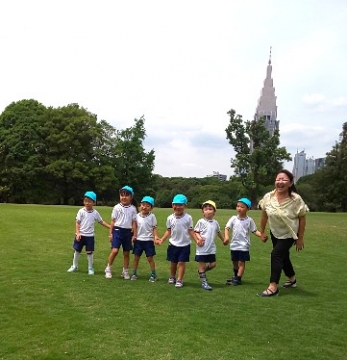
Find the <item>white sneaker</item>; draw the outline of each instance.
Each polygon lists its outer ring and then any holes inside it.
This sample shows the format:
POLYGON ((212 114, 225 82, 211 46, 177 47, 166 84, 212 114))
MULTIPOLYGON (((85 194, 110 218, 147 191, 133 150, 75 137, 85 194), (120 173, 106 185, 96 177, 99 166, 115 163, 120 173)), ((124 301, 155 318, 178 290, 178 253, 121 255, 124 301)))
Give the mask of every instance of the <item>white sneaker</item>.
POLYGON ((75 266, 73 265, 66 271, 70 273, 73 272, 74 272, 78 270, 78 266, 75 266))
POLYGON ((133 280, 137 280, 138 278, 138 276, 134 274, 133 274, 130 279, 133 280))
POLYGON ((94 270, 91 266, 89 269, 88 267, 88 275, 94 275, 94 270))
POLYGON ((105 271, 105 278, 111 279, 112 277, 112 273, 110 268, 106 268, 105 271))
POLYGON ((129 280, 130 278, 130 276, 127 270, 124 270, 123 273, 123 277, 125 280, 129 280))

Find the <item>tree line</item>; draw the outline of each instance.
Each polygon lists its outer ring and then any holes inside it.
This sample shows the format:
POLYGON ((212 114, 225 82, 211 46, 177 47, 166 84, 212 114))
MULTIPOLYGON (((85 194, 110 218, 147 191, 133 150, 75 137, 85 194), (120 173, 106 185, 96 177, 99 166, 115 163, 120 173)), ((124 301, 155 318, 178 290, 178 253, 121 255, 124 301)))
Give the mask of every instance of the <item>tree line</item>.
MULTIPOLYGON (((228 181, 222 182, 213 177, 200 178, 166 177, 153 173, 155 157, 154 149, 146 152, 143 146, 146 135, 144 116, 134 120, 133 125, 125 129, 116 129, 105 120, 98 120, 97 116, 77 104, 71 104, 59 108, 46 107, 34 99, 10 103, 0 116, 0 201, 18 203, 59 204, 80 205, 85 190, 94 190, 98 195, 98 204, 111 206, 118 202, 118 189, 125 184, 131 185, 134 189, 137 200, 146 194, 155 197, 157 207, 170 207, 173 196, 178 193, 183 193, 189 198, 189 207, 198 207, 204 200, 211 199, 217 202, 219 208, 234 208, 238 198, 245 196, 250 198, 255 209, 260 198, 268 191, 272 189, 276 173, 283 167, 283 161, 292 159, 284 147, 280 147, 280 135, 278 129, 271 137, 265 126, 265 120, 245 121, 233 110, 228 111, 229 123, 225 130, 226 138, 233 147, 235 155, 230 164, 235 173, 228 181)), ((314 174, 300 179, 297 185, 298 190, 312 211, 347 211, 347 123, 345 123, 339 140, 327 155, 325 167, 314 174)))

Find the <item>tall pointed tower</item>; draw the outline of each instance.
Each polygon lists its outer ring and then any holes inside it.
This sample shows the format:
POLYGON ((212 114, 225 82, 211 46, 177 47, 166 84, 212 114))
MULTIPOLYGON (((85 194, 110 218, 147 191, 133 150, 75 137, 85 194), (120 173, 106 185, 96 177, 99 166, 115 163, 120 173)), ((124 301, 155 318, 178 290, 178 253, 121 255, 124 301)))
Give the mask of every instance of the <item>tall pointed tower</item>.
POLYGON ((272 70, 271 59, 271 46, 270 49, 270 54, 267 69, 266 76, 259 100, 258 99, 258 104, 254 118, 256 121, 265 116, 265 125, 269 132, 271 136, 273 135, 275 130, 279 130, 279 122, 277 119, 277 107, 276 102, 275 89, 273 85, 273 80, 271 77, 272 70))

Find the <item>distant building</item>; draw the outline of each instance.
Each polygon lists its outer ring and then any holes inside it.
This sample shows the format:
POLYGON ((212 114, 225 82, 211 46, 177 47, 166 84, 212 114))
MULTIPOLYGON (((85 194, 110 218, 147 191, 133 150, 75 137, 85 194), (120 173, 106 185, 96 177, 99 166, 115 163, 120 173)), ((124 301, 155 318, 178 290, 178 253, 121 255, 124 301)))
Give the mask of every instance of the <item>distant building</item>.
MULTIPOLYGON (((279 120, 277 120, 277 106, 276 102, 277 98, 275 95, 275 89, 273 85, 273 80, 271 77, 272 72, 271 57, 271 47, 270 49, 270 55, 267 68, 266 75, 263 86, 254 117, 254 120, 258 121, 262 118, 265 118, 265 126, 268 130, 271 136, 275 135, 274 134, 275 130, 279 130, 279 120)), ((253 144, 252 139, 250 145, 251 153, 253 149, 253 144)))
POLYGON ((308 175, 313 174, 318 170, 324 166, 325 162, 325 158, 320 158, 314 159, 313 157, 307 158, 306 159, 306 154, 304 150, 296 153, 294 157, 294 164, 293 168, 294 182, 295 184, 300 178, 300 177, 308 175))
POLYGON ((219 172, 213 171, 213 174, 211 175, 207 175, 207 177, 215 177, 219 179, 221 181, 226 181, 227 179, 227 175, 221 174, 219 172))

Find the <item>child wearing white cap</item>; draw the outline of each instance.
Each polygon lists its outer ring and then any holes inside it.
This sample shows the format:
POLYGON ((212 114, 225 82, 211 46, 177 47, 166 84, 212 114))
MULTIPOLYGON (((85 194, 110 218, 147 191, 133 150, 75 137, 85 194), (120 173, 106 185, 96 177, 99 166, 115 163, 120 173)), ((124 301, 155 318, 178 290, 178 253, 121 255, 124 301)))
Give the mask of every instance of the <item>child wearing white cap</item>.
POLYGON ((232 216, 228 221, 225 228, 225 239, 229 239, 229 233, 232 229, 232 236, 230 241, 231 259, 233 264, 234 276, 226 281, 226 285, 241 285, 241 279, 244 273, 246 261, 250 261, 250 233, 254 233, 257 237, 262 238, 260 231, 258 231, 254 221, 251 217, 247 216, 247 212, 251 209, 251 201, 246 198, 240 198, 237 203, 236 209, 237 215, 232 216))
POLYGON ((215 201, 209 200, 202 203, 202 210, 204 217, 199 219, 194 229, 197 239, 199 239, 202 246, 197 246, 195 259, 199 264, 199 268, 198 272, 202 288, 206 290, 212 290, 212 288, 207 281, 206 272, 216 267, 216 248, 215 239, 216 235, 220 238, 224 245, 227 245, 228 241, 224 239, 221 233, 219 223, 213 218, 216 211, 216 206, 215 201))
POLYGON ((84 195, 84 207, 79 210, 76 217, 75 230, 75 236, 73 245, 74 251, 73 262, 72 266, 68 270, 68 272, 74 272, 78 270, 78 264, 80 255, 84 246, 87 254, 88 264, 88 275, 94 275, 93 260, 93 256, 95 240, 94 235, 94 227, 95 221, 105 227, 110 228, 110 225, 103 220, 100 215, 98 211, 92 208, 96 202, 96 194, 91 191, 87 191, 84 195))

